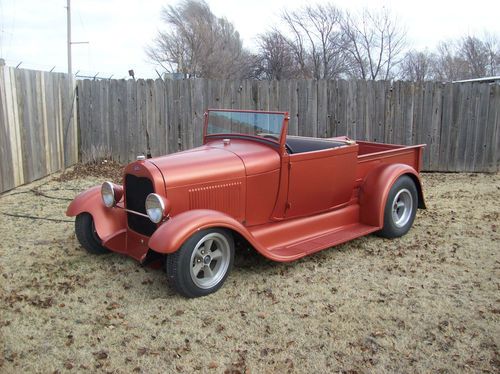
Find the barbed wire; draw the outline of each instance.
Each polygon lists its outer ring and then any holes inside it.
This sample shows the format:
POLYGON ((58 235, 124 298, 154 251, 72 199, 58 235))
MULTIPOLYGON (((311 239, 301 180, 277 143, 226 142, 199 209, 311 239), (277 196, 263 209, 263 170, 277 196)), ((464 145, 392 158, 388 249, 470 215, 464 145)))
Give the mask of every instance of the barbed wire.
MULTIPOLYGON (((153 76, 147 76, 143 77, 130 75, 130 71, 127 71, 127 74, 98 71, 82 70, 76 69, 73 75, 77 79, 105 80, 118 79, 118 80, 123 79, 157 79, 159 78, 163 80, 168 75, 172 75, 165 72, 156 65, 151 65, 158 68, 153 68, 154 73, 153 76)), ((51 65, 21 61, 9 59, 3 59, 0 55, 0 65, 2 65, 2 60, 5 65, 11 67, 18 69, 22 69, 52 72, 63 73, 67 73, 67 69, 66 66, 55 65, 51 65)), ((174 79, 180 79, 179 77, 174 79)))
MULTIPOLYGON (((43 71, 54 72, 67 73, 67 69, 66 66, 54 65, 49 65, 24 61, 19 61, 8 59, 4 59, 7 66, 9 66, 20 69, 25 69, 43 71)), ((118 75, 115 73, 99 71, 80 70, 76 70, 74 74, 75 78, 86 79, 100 80, 113 79, 125 79, 129 78, 129 75, 118 75)))

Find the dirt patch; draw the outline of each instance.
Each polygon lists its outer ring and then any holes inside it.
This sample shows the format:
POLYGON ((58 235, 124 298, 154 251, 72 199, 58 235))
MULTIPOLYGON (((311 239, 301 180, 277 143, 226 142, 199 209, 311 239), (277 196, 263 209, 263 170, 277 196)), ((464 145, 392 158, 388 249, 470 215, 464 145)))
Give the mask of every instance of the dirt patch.
POLYGON ((0 211, 14 215, 58 219, 50 221, 0 215, 1 244, 0 249, 0 372, 27 372, 105 371, 111 372, 364 372, 500 372, 500 288, 499 221, 500 175, 464 174, 423 174, 428 210, 419 211, 413 230, 401 239, 389 240, 368 236, 290 264, 273 263, 256 256, 242 258, 220 291, 207 297, 187 301, 168 289, 163 271, 142 267, 132 260, 117 254, 94 256, 85 253, 74 237, 72 220, 63 215, 67 204, 79 191, 102 182, 101 174, 85 173, 85 178, 45 179, 0 196, 0 211))

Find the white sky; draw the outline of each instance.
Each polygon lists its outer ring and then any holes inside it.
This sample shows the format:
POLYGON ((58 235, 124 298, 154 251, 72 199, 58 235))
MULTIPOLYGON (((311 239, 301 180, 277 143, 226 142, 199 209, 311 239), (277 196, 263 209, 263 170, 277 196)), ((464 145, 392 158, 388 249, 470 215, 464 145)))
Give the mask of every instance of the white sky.
MULTIPOLYGON (((73 41, 88 41, 89 44, 73 45, 73 72, 85 73, 118 78, 126 78, 129 69, 134 69, 137 78, 156 78, 153 64, 148 62, 144 49, 152 40, 161 26, 159 14, 162 6, 178 2, 171 0, 71 0, 73 41)), ((0 0, 0 56, 5 59, 8 65, 16 65, 22 61, 21 67, 44 70, 50 70, 54 65, 56 71, 67 71, 66 40, 66 0, 0 0)), ((500 37, 500 1, 496 0, 420 0, 416 1, 392 0, 338 0, 333 2, 337 7, 357 10, 363 7, 378 8, 385 6, 390 9, 407 29, 410 48, 433 49, 439 41, 471 34, 482 34, 485 30, 500 37)), ((233 23, 243 39, 245 47, 254 48, 256 36, 279 22, 279 14, 282 9, 292 9, 315 2, 299 0, 251 0, 241 1, 207 0, 213 13, 218 16, 223 16, 233 23)))

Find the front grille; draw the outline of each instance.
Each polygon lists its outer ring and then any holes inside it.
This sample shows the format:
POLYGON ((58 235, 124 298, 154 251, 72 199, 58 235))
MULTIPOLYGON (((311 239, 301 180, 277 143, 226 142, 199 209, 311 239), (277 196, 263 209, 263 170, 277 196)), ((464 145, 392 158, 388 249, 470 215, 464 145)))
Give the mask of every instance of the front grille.
MULTIPOLYGON (((142 177, 138 177, 128 174, 125 177, 125 185, 126 207, 127 209, 146 214, 145 203, 146 199, 149 194, 154 192, 153 185, 150 179, 142 177)), ((127 219, 129 228, 141 234, 149 236, 153 234, 157 227, 149 218, 140 216, 133 213, 127 212, 127 219)))

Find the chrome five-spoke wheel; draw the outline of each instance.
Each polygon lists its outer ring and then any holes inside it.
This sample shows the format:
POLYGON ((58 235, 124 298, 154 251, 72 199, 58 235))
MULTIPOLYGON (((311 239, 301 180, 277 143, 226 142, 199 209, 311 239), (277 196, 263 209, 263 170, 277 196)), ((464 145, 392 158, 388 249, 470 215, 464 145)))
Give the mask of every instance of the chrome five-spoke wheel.
POLYGON ((412 178, 407 175, 403 175, 396 180, 392 186, 387 197, 384 213, 384 226, 378 233, 378 235, 388 238, 392 238, 399 237, 407 233, 411 227, 415 218, 416 212, 418 205, 418 197, 417 188, 412 178))
POLYGON ((222 286, 232 267, 234 256, 234 241, 230 231, 225 229, 212 228, 198 231, 194 234, 183 244, 179 250, 167 256, 166 263, 167 276, 170 283, 177 292, 187 297, 197 297, 207 295, 216 291, 222 286))
POLYGON ((190 274, 193 281, 198 287, 205 289, 211 288, 219 283, 226 273, 228 269, 230 260, 230 246, 228 241, 224 235, 217 232, 213 232, 206 235, 197 243, 191 256, 191 269, 190 274))
POLYGON ((413 210, 413 201, 412 196, 409 190, 405 188, 398 191, 396 195, 393 200, 392 207, 392 218, 395 226, 400 227, 404 227, 408 222, 411 217, 411 214, 413 210))

